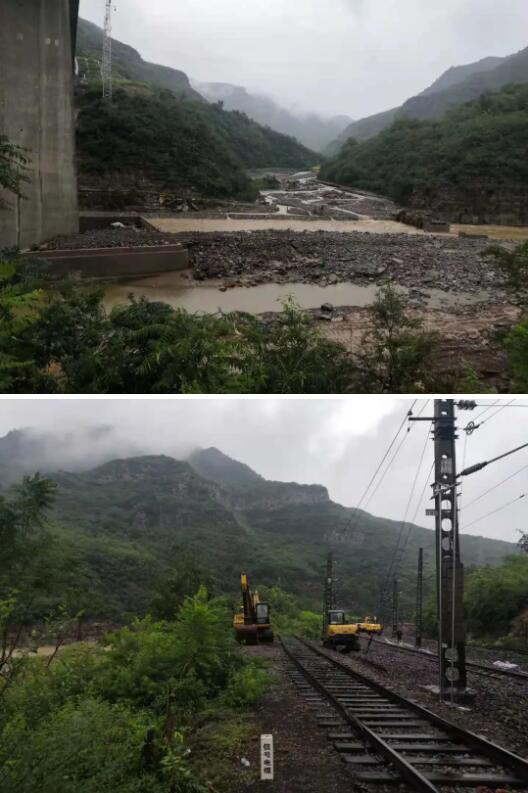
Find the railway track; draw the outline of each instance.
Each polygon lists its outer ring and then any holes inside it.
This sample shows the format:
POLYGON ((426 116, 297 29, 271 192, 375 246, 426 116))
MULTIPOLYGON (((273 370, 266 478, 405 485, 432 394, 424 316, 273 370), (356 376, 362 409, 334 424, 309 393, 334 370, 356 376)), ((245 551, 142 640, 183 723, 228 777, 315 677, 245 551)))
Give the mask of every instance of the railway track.
POLYGON ((352 669, 311 642, 295 637, 280 642, 292 665, 291 677, 302 695, 317 711, 318 725, 328 729, 328 737, 345 762, 354 770, 354 781, 377 784, 406 783, 414 790, 432 792, 446 786, 488 787, 497 788, 512 787, 528 789, 528 761, 479 736, 453 724, 423 707, 389 690, 352 669))
MULTIPOLYGON (((493 677, 507 677, 517 682, 528 683, 528 673, 517 670, 502 669, 471 661, 466 661, 466 667, 469 672, 482 676, 493 677)), ((438 662, 438 656, 434 653, 389 642, 383 639, 373 638, 373 643, 378 644, 387 649, 417 655, 429 661, 436 663, 438 662)))

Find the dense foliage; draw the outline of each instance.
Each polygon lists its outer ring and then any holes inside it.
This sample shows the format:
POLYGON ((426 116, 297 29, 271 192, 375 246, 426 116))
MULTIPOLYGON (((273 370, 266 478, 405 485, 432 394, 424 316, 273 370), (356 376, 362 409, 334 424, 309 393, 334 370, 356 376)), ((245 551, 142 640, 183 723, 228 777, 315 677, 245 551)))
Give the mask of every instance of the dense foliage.
POLYGON ((452 111, 440 120, 422 121, 411 119, 400 119, 373 139, 360 143, 350 138, 337 157, 322 167, 322 177, 333 181, 389 195, 399 202, 412 203, 415 196, 433 196, 443 188, 465 189, 472 183, 485 183, 486 189, 493 191, 505 186, 524 189, 528 181, 528 84, 507 86, 495 94, 484 94, 480 98, 452 111))
POLYGON ((78 156, 81 176, 111 177, 139 185, 143 181, 151 182, 166 190, 183 189, 210 196, 233 196, 254 199, 257 195, 245 173, 245 168, 268 167, 310 167, 318 162, 318 157, 293 139, 260 126, 241 113, 224 111, 220 104, 212 105, 175 97, 171 91, 138 86, 122 87, 115 90, 112 103, 102 101, 100 86, 79 90, 77 130, 78 156))
MULTIPOLYGON (((216 746, 207 735, 201 737, 201 723, 206 711, 208 724, 214 724, 217 740, 226 728, 229 733, 245 718, 243 710, 259 701, 270 680, 262 664, 244 658, 232 635, 230 607, 226 601, 211 598, 204 587, 184 598, 165 621, 137 620, 105 637, 104 646, 78 644, 70 648, 61 648, 64 638, 64 619, 46 620, 46 596, 53 590, 64 602, 51 608, 57 618, 65 616, 71 603, 71 590, 61 571, 68 563, 67 549, 56 545, 54 555, 46 551, 53 539, 45 524, 54 496, 54 484, 38 475, 25 478, 22 483, 0 498, 0 684, 0 793, 23 793, 95 791, 131 793, 202 793, 213 775, 209 759, 216 746), (56 643, 45 655, 35 656, 28 651, 51 639, 56 643), (189 761, 189 744, 199 739, 203 758, 198 750, 189 761), (54 568, 49 559, 62 560, 54 568)), ((230 760, 228 756, 222 758, 224 775, 230 760)), ((223 779, 223 790, 230 790, 230 781, 223 779)))
POLYGON ((510 556, 498 567, 481 567, 471 573, 468 577, 465 590, 465 602, 470 629, 479 635, 502 636, 516 632, 514 623, 524 611, 528 610, 528 557, 524 555, 510 556))
POLYGON ((67 648, 52 663, 26 657, 23 667, 3 698, 3 717, 0 729, 0 792, 17 790, 27 793, 58 790, 74 793, 79 790, 132 793, 197 793, 206 789, 206 780, 188 759, 189 745, 200 735, 200 717, 206 707, 209 721, 215 723, 217 732, 244 715, 235 712, 256 702, 267 686, 269 676, 260 665, 243 659, 229 629, 229 612, 220 602, 210 601, 205 590, 186 600, 171 622, 136 621, 106 638, 106 652, 94 646, 67 648))

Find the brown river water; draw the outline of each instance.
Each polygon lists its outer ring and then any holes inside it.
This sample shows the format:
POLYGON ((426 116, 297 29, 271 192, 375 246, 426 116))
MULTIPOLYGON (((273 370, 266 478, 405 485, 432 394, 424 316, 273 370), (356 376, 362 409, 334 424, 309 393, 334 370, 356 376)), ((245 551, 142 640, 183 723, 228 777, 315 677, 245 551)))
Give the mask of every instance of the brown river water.
POLYGON ((288 218, 278 219, 272 216, 268 216, 262 219, 254 219, 218 218, 214 219, 198 218, 187 215, 183 217, 157 218, 148 218, 150 224, 160 231, 166 233, 177 233, 200 232, 208 233, 277 230, 301 232, 306 231, 322 231, 339 232, 404 233, 410 235, 423 235, 425 232, 392 220, 376 220, 372 219, 350 220, 317 219, 307 220, 293 220, 288 218))
MULTIPOLYGON (((306 309, 319 308, 324 302, 338 306, 364 307, 372 304, 379 288, 375 285, 362 286, 346 282, 324 287, 315 284, 297 283, 268 283, 250 287, 237 287, 221 291, 219 281, 193 282, 187 273, 166 273, 156 276, 110 284, 105 293, 105 306, 109 310, 115 306, 126 302, 129 294, 167 303, 175 308, 181 308, 193 313, 209 313, 243 311, 254 314, 281 311, 281 302, 292 296, 300 307, 306 309)), ((443 308, 470 305, 490 299, 490 295, 483 293, 476 294, 443 292, 437 289, 428 289, 427 305, 432 308, 443 308)))

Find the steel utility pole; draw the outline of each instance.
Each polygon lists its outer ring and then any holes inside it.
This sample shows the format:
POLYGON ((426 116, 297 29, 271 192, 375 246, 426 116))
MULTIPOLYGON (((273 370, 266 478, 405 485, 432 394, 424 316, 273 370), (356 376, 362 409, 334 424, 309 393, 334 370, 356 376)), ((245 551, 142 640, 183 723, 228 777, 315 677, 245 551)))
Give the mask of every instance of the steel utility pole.
POLYGON ((106 0, 103 46, 102 73, 103 98, 111 101, 113 93, 112 64, 112 0, 106 0))
MULTIPOLYGON (((442 699, 449 690, 452 696, 466 691, 467 683, 465 649, 465 625, 463 609, 464 579, 464 569, 460 555, 457 492, 455 402, 451 399, 435 399, 434 404, 434 417, 410 417, 410 421, 432 421, 435 456, 433 494, 435 509, 426 512, 435 516, 437 609, 439 672, 439 692, 442 699)), ((476 405, 473 400, 458 401, 459 410, 472 410, 476 405)))
POLYGON ((439 677, 440 696, 444 697, 448 689, 462 691, 466 689, 467 681, 465 659, 465 627, 463 610, 464 570, 460 557, 457 493, 455 404, 453 400, 436 399, 435 403, 434 420, 435 478, 433 489, 435 501, 435 524, 436 546, 439 677))
POLYGON ((417 580, 416 599, 415 626, 415 646, 419 648, 422 646, 422 635, 423 613, 423 548, 419 548, 418 555, 417 580))
POLYGON ((333 553, 329 552, 327 557, 324 590, 323 615, 323 637, 325 636, 328 625, 328 614, 335 604, 333 568, 333 553))
POLYGON ((396 577, 394 577, 393 582, 392 609, 392 637, 396 636, 398 630, 399 620, 398 590, 398 581, 396 577))

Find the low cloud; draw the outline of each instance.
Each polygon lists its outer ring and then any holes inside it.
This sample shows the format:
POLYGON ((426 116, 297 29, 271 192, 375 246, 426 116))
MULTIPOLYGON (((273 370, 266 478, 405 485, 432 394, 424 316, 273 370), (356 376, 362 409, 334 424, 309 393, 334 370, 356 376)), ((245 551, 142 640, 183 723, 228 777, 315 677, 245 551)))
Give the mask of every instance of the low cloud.
MULTIPOLYGON (((151 399, 1 400, 0 436, 22 427, 31 427, 30 437, 38 442, 47 468, 71 469, 89 468, 110 459, 143 454, 167 454, 183 460, 196 448, 212 446, 249 465, 268 479, 325 485, 334 501, 355 507, 396 430, 411 405, 411 400, 371 396, 348 399, 151 399)), ((486 518, 486 514, 526 492, 527 475, 522 472, 472 505, 471 501, 528 463, 528 451, 523 451, 488 467, 463 481, 461 526, 473 523, 468 532, 516 542, 519 530, 526 530, 526 499, 486 518)), ((424 458, 408 517, 417 512, 417 522, 432 528, 432 521, 424 515, 430 493, 428 475, 433 457, 433 446, 426 421, 409 425, 409 431, 380 488, 366 504, 369 511, 401 522, 422 451, 424 458), (419 493, 425 492, 420 504, 419 493)), ((488 459, 528 441, 528 409, 509 407, 497 412, 497 407, 478 418, 484 407, 459 416, 460 428, 472 418, 485 423, 469 437, 461 431, 458 446, 458 469, 488 459)), ((424 400, 418 400, 415 411, 427 416, 433 409, 431 400, 424 408, 424 400)))

